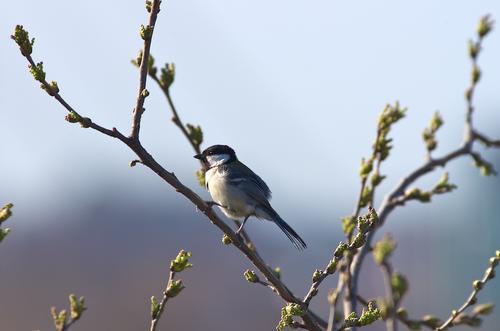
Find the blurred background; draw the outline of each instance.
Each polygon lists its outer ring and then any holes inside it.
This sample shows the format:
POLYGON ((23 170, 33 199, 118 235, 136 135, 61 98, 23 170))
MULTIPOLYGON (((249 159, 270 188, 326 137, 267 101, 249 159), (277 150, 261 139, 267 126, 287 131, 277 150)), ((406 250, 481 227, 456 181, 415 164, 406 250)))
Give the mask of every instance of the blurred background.
MULTIPOLYGON (((131 112, 135 103, 138 71, 130 62, 142 45, 137 28, 147 20, 143 1, 36 1, 0 2, 0 110, 0 204, 14 202, 14 216, 5 224, 13 230, 0 246, 0 330, 53 330, 49 307, 67 308, 67 294, 85 295, 89 309, 71 330, 144 330, 149 328, 149 297, 160 295, 168 276, 169 262, 181 248, 192 251, 194 267, 181 275, 187 287, 179 297, 169 302, 159 330, 273 330, 278 321, 282 302, 268 289, 246 283, 241 273, 250 266, 233 247, 221 245, 221 234, 186 200, 144 167, 127 167, 134 156, 122 143, 64 121, 65 110, 38 88, 15 44, 9 38, 16 24, 23 24, 35 39, 34 60, 44 62, 48 80, 58 80, 62 95, 82 114, 105 126, 128 132, 131 112)), ((463 92, 469 82, 470 67, 466 41, 474 36, 478 19, 487 12, 500 19, 499 1, 420 1, 412 3, 395 1, 242 1, 170 0, 163 2, 151 50, 159 65, 174 61, 178 73, 171 91, 183 121, 203 126, 206 147, 219 142, 233 146, 240 159, 262 176, 274 192, 273 205, 307 242, 309 249, 299 253, 274 224, 251 220, 246 228, 271 266, 281 266, 284 280, 297 296, 306 295, 313 270, 324 267, 336 245, 343 237, 339 219, 352 211, 359 189, 358 169, 361 157, 368 155, 374 138, 376 118, 386 103, 397 100, 409 109, 407 118, 394 126, 394 150, 381 171, 389 176, 378 191, 377 202, 402 177, 424 161, 425 148, 420 135, 435 110, 441 111, 446 123, 438 134, 438 156, 460 144, 465 107, 463 92)), ((449 164, 450 181, 459 186, 455 192, 434 198, 431 204, 412 203, 394 212, 378 236, 391 232, 399 244, 392 264, 410 279, 410 290, 403 303, 413 317, 431 313, 443 318, 465 301, 474 279, 481 277, 493 252, 500 247, 500 178, 483 178, 468 157, 449 164)), ((197 163, 187 142, 170 120, 170 111, 159 89, 151 83, 142 124, 142 142, 160 162, 208 200, 208 193, 196 184, 197 163)), ((476 95, 475 126, 490 136, 500 137, 500 32, 496 30, 486 39, 479 63, 484 72, 476 95)), ((383 295, 383 282, 371 256, 365 259, 360 293, 369 298, 383 295)), ((336 276, 324 282, 312 306, 326 318, 328 289, 336 285, 336 276)), ((495 301, 500 305, 500 284, 495 278, 479 296, 480 302, 495 301)), ((430 188, 442 174, 441 168, 416 184, 422 189, 430 188)), ((499 310, 484 321, 484 330, 499 330, 499 310)), ((500 170, 499 150, 482 154, 500 170)), ((380 321, 371 330, 383 329, 380 321)))

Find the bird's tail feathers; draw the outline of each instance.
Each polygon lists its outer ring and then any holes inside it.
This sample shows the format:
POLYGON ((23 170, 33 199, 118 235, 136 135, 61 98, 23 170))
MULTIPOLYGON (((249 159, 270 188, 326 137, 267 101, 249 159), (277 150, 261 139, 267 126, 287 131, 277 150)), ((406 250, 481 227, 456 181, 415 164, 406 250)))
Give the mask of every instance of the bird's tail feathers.
POLYGON ((282 219, 277 212, 270 208, 270 210, 265 210, 266 214, 268 214, 270 219, 271 220, 278 225, 278 226, 295 246, 297 249, 302 250, 308 247, 307 246, 303 239, 295 232, 296 231, 282 219))

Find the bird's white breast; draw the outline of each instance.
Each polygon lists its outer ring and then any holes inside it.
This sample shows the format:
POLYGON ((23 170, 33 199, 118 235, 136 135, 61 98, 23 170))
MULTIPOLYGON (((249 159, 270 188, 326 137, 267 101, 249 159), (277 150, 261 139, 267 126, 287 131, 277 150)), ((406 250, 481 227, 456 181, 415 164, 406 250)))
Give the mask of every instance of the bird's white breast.
POLYGON ((227 178, 227 174, 221 167, 213 167, 207 171, 205 177, 208 189, 212 197, 213 201, 222 206, 220 208, 227 217, 234 219, 239 219, 255 213, 255 206, 250 202, 253 202, 248 197, 237 185, 231 184, 227 178))

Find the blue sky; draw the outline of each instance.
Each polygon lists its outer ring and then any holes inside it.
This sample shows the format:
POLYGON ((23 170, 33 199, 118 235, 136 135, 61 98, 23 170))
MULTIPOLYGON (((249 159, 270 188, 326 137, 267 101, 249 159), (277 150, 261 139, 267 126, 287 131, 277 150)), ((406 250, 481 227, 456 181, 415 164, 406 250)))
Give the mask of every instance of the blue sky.
MULTIPOLYGON (((494 1, 469 2, 465 3, 424 1, 416 3, 355 1, 347 2, 317 1, 164 1, 152 47, 158 63, 175 62, 178 76, 171 92, 184 121, 203 125, 206 144, 225 143, 234 147, 241 158, 269 181, 278 201, 309 200, 311 191, 321 192, 309 204, 312 209, 335 200, 352 201, 357 189, 357 171, 360 157, 368 153, 374 134, 374 122, 385 103, 397 100, 409 108, 408 117, 394 131, 395 142, 394 156, 385 168, 394 176, 403 174, 423 160, 424 148, 419 135, 433 112, 438 109, 447 123, 439 135, 441 151, 457 145, 461 136, 464 107, 463 92, 469 80, 469 63, 466 54, 466 41, 473 36, 478 18, 486 13, 499 17, 500 5, 494 1), (302 190, 289 191, 290 180, 302 190)), ((130 153, 110 140, 62 121, 64 113, 61 107, 41 92, 27 72, 25 61, 7 38, 15 24, 23 24, 36 39, 34 56, 37 61, 43 60, 49 79, 57 80, 65 97, 79 111, 105 126, 115 126, 127 132, 136 93, 137 71, 129 62, 142 44, 136 31, 146 17, 142 1, 28 2, 2 3, 0 28, 6 38, 0 44, 3 97, 0 102, 3 110, 1 137, 4 153, 12 157, 2 165, 10 195, 31 194, 33 200, 40 201, 38 187, 53 191, 66 185, 63 179, 78 173, 71 181, 85 187, 88 175, 120 179, 131 172, 125 166, 131 157, 130 153)), ((152 96, 147 100, 143 126, 143 141, 168 167, 190 182, 196 165, 186 142, 169 120, 170 116, 162 95, 155 86, 150 86, 152 96)), ((484 74, 477 95, 477 124, 490 134, 498 133, 498 100, 500 36, 496 31, 486 41, 480 64, 484 74)))

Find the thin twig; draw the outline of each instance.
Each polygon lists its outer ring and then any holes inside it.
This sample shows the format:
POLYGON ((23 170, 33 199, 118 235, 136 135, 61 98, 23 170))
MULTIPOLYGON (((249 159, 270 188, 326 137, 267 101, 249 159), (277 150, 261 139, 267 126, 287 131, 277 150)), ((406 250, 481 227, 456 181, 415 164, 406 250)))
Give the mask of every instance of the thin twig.
POLYGON ((148 26, 146 28, 151 30, 143 36, 144 42, 142 53, 142 59, 140 67, 139 86, 137 99, 133 114, 132 126, 130 138, 138 141, 139 137, 141 118, 144 111, 144 103, 146 96, 146 85, 148 70, 148 66, 150 50, 153 34, 154 33, 157 16, 160 10, 160 6, 161 0, 153 0, 150 11, 148 26))
POLYGON ((487 282, 494 277, 495 273, 495 268, 498 264, 499 257, 497 257, 496 263, 492 263, 488 268, 485 273, 485 274, 481 280, 477 280, 473 282, 473 290, 467 299, 461 307, 457 310, 453 310, 449 318, 440 326, 435 331, 441 331, 452 325, 453 321, 463 312, 470 306, 477 302, 477 296, 478 292, 482 289, 487 282))
POLYGON ((397 321, 396 319, 397 303, 394 297, 391 281, 392 275, 392 266, 386 260, 380 265, 383 272, 384 285, 386 294, 386 298, 390 306, 389 313, 386 319, 386 325, 387 331, 397 331, 397 321))
MULTIPOLYGON (((170 107, 172 114, 172 122, 180 129, 182 133, 188 141, 196 154, 200 154, 201 152, 200 146, 195 143, 192 138, 189 134, 183 122, 180 117, 174 104, 171 96, 169 87, 164 86, 156 75, 148 75, 156 82, 165 96, 170 107)), ((204 166, 203 162, 200 160, 201 165, 204 166)))
POLYGON ((340 282, 336 289, 332 289, 328 296, 328 301, 330 305, 328 324, 326 331, 332 331, 334 330, 336 326, 337 306, 338 300, 343 289, 343 287, 340 282))
POLYGON ((166 304, 169 298, 167 294, 167 289, 174 279, 175 275, 175 271, 170 271, 168 280, 164 290, 162 299, 158 306, 158 310, 155 316, 152 317, 150 328, 150 331, 155 331, 156 329, 157 324, 164 310, 166 304))
MULTIPOLYGON (((352 296, 353 294, 353 285, 351 267, 353 260, 353 256, 348 256, 345 262, 345 266, 342 277, 339 277, 338 284, 339 286, 343 282, 345 289, 345 293, 343 298, 344 308, 344 316, 347 317, 351 312, 355 311, 355 306, 352 304, 353 300, 352 296)), ((379 173, 381 161, 381 156, 377 149, 377 146, 379 142, 382 131, 380 123, 377 127, 376 137, 372 147, 372 153, 370 158, 371 162, 375 162, 376 171, 379 173)), ((363 195, 366 185, 369 176, 367 175, 361 178, 360 192, 357 200, 352 218, 354 220, 358 217, 362 207, 362 201, 363 195)), ((372 187, 372 193, 371 204, 373 204, 374 196, 376 187, 372 187)))

